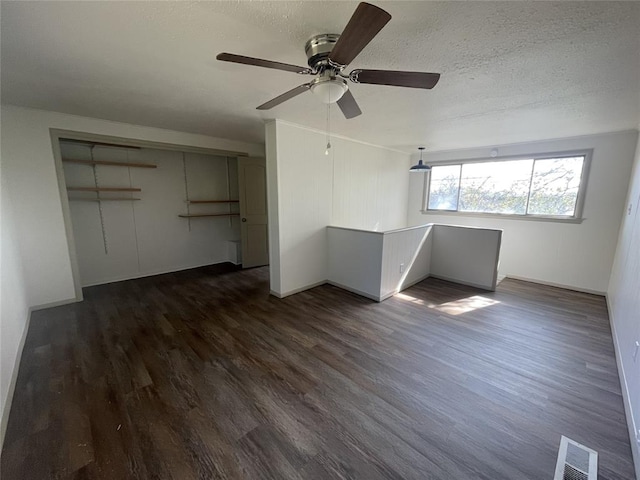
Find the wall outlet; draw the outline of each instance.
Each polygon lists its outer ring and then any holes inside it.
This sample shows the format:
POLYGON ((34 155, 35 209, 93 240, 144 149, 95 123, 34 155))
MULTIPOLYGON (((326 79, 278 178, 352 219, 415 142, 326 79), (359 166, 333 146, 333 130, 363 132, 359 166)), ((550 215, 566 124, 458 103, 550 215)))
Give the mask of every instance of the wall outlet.
POLYGON ((627 214, 627 215, 631 215, 632 209, 633 204, 631 202, 628 207, 627 214))
POLYGON ((404 273, 405 266, 403 262, 402 264, 401 262, 400 267, 399 269, 400 273, 404 273))
POLYGON ((638 356, 638 352, 640 348, 640 341, 636 341, 635 344, 635 348, 633 356, 633 360, 634 362, 636 361, 638 356))

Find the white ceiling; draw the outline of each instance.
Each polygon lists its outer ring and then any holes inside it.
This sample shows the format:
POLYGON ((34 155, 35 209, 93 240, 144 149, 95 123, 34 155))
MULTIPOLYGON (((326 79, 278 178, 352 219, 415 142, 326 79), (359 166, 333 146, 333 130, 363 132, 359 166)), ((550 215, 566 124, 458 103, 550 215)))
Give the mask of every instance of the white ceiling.
MULTIPOLYGON (((369 85, 353 85, 352 90, 364 114, 347 122, 335 106, 332 113, 332 132, 377 144, 411 150, 421 143, 435 150, 535 140, 637 128, 640 118, 640 2, 419 2, 374 2, 392 14, 392 20, 349 67, 441 72, 441 81, 432 91, 369 85)), ((11 104, 261 143, 264 137, 263 119, 279 118, 323 130, 325 124, 326 108, 309 92, 264 113, 254 107, 309 79, 292 73, 215 61, 216 54, 224 51, 306 66, 304 43, 313 34, 342 31, 358 2, 240 2, 1 2, 2 103, 11 104)))

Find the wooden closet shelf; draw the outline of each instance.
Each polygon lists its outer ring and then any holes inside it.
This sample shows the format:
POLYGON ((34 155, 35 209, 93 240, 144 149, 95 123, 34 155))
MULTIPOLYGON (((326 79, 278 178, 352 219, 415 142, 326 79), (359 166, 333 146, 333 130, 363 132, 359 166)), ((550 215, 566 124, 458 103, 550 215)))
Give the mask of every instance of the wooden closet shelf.
POLYGON ((90 160, 64 159, 61 160, 65 163, 73 163, 85 165, 94 165, 117 166, 127 167, 142 168, 157 168, 157 165, 152 164, 138 163, 122 162, 112 161, 90 160))
POLYGON ((69 197, 70 202, 71 201, 87 201, 91 202, 112 201, 137 201, 142 199, 140 198, 123 197, 103 198, 87 198, 69 197))
POLYGON ((93 147, 94 146, 102 146, 120 148, 130 149, 134 149, 138 150, 143 147, 132 145, 126 145, 110 143, 95 141, 74 139, 68 138, 60 138, 60 143, 68 143, 85 145, 93 147))
POLYGON ((186 202, 192 204, 199 204, 218 203, 239 203, 239 200, 190 200, 186 202))
POLYGON ((179 214, 178 216, 182 218, 207 217, 220 217, 235 216, 239 216, 239 214, 237 213, 225 213, 223 214, 179 214))
POLYGON ((67 187, 67 191, 76 191, 97 192, 140 192, 141 190, 140 188, 124 187, 75 187, 67 187))

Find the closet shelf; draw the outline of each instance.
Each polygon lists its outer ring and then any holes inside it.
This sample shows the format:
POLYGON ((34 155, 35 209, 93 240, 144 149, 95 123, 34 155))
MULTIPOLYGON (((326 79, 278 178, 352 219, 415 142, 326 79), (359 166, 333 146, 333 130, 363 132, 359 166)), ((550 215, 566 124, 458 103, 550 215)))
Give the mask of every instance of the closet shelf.
POLYGON ((178 216, 182 218, 207 217, 224 217, 235 216, 239 216, 239 214, 237 213, 223 213, 221 214, 179 214, 178 216))
POLYGON ((73 187, 67 187, 67 191, 75 191, 96 192, 140 192, 141 190, 140 188, 124 187, 77 187, 71 186, 73 187))
POLYGON ((201 204, 220 203, 239 203, 239 200, 188 200, 187 203, 192 204, 201 204))
POLYGON ((66 159, 62 159, 62 163, 73 163, 85 165, 94 165, 117 166, 139 168, 157 168, 157 165, 152 164, 138 163, 123 162, 111 161, 89 160, 66 159))
POLYGON ((86 201, 90 202, 113 201, 137 201, 142 199, 140 198, 121 197, 105 198, 79 198, 69 197, 69 201, 86 201))

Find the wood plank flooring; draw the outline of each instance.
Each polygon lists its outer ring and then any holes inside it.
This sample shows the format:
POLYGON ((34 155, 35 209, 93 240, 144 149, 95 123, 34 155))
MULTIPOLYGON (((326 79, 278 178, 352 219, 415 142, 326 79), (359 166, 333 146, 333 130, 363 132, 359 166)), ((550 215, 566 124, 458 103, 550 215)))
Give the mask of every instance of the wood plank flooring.
POLYGON ((216 266, 85 289, 85 302, 34 312, 26 342, 2 457, 1 479, 401 479, 485 480, 552 479, 561 434, 599 451, 600 480, 633 479, 632 459, 604 298, 506 279, 493 294, 431 278, 380 304, 327 285, 280 300, 269 295, 267 268, 242 271, 216 266))

